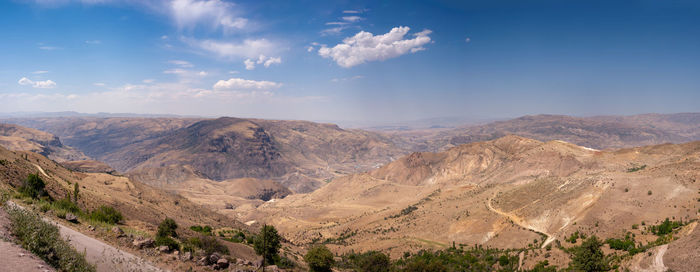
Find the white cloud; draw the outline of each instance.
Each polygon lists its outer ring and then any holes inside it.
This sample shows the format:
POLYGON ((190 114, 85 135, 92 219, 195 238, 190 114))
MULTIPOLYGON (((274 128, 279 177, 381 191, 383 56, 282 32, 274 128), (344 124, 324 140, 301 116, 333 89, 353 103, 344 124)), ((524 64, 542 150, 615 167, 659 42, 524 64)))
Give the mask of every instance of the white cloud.
POLYGON ((251 58, 256 58, 263 53, 268 55, 273 54, 278 50, 275 44, 265 39, 247 39, 240 43, 232 42, 226 42, 211 40, 198 40, 185 38, 183 41, 193 46, 215 54, 221 57, 230 59, 251 58))
POLYGON ((50 46, 39 46, 38 48, 42 50, 49 51, 51 51, 61 49, 60 47, 50 46))
POLYGON ((264 55, 260 55, 257 60, 258 61, 254 61, 250 59, 246 59, 244 62, 245 67, 247 70, 251 70, 255 69, 256 65, 257 64, 261 64, 265 67, 268 68, 273 64, 279 64, 283 61, 281 61, 281 57, 267 57, 264 55))
POLYGON ((245 68, 247 70, 254 70, 255 68, 255 62, 250 59, 246 59, 244 62, 245 68))
POLYGON ((361 75, 356 75, 356 76, 345 78, 334 78, 330 80, 333 82, 338 82, 354 80, 361 79, 365 77, 361 75))
POLYGON ((99 40, 86 40, 85 43, 87 44, 96 45, 101 44, 101 41, 99 40))
POLYGON ((268 81, 262 81, 250 80, 239 78, 232 78, 228 80, 220 80, 214 84, 213 89, 216 90, 269 90, 278 88, 283 85, 280 83, 268 81))
POLYGON ((190 63, 190 62, 182 60, 169 60, 168 63, 179 66, 185 68, 189 68, 195 66, 190 63))
POLYGON ((97 82, 99 83, 93 83, 93 85, 99 87, 103 87, 107 85, 105 83, 101 83, 97 82))
POLYGON ((145 79, 141 81, 144 83, 149 84, 155 82, 155 79, 145 79))
POLYGON ((328 25, 346 25, 349 23, 347 22, 328 22, 324 24, 328 25))
POLYGON ((226 32, 243 29, 247 26, 248 20, 244 18, 234 16, 235 12, 233 3, 226 2, 218 0, 175 0, 170 3, 170 9, 175 20, 179 28, 188 28, 192 29, 198 25, 205 25, 216 29, 221 28, 226 32))
POLYGON ((342 19, 348 22, 357 22, 361 20, 362 18, 363 17, 355 16, 345 16, 343 17, 342 18, 342 19))
POLYGON ((357 14, 362 12, 358 10, 357 10, 344 10, 343 13, 350 14, 357 14))
POLYGON ((467 43, 471 42, 471 40, 468 36, 465 40, 466 44, 467 43))
POLYGON ((38 70, 31 73, 36 74, 42 74, 49 73, 49 71, 43 70, 38 70))
POLYGON ((432 41, 428 35, 432 32, 428 29, 415 34, 413 40, 404 38, 411 28, 403 27, 395 27, 388 33, 376 36, 369 32, 361 31, 355 35, 344 39, 342 43, 332 47, 322 46, 318 51, 320 56, 327 58, 332 58, 339 66, 347 68, 372 61, 382 61, 387 59, 394 58, 409 53, 414 53, 425 49, 422 46, 432 41))
POLYGON ((18 82, 18 84, 23 85, 28 85, 33 87, 34 88, 53 88, 57 85, 56 84, 55 82, 51 80, 41 81, 33 81, 25 77, 22 77, 18 82))
POLYGON ((167 40, 168 38, 168 36, 166 35, 162 35, 160 38, 163 40, 167 40))

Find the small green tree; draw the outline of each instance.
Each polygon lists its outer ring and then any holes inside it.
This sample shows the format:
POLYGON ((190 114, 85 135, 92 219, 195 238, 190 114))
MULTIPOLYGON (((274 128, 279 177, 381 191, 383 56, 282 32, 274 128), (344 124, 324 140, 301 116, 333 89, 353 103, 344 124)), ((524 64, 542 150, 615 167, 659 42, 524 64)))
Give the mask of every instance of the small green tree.
POLYGON ((326 246, 322 245, 318 245, 311 248, 304 257, 304 259, 309 266, 309 272, 327 272, 331 271, 331 268, 335 262, 333 258, 333 254, 326 246))
POLYGON ((268 225, 264 225, 261 229, 260 234, 256 238, 254 242, 254 247, 256 254, 263 256, 263 260, 265 263, 272 264, 277 256, 281 245, 280 241, 280 237, 277 231, 273 226, 268 225))
POLYGON ((159 224, 156 236, 159 237, 178 237, 176 230, 178 227, 177 223, 172 219, 170 218, 166 218, 159 224))
POLYGON ((577 247, 573 250, 573 255, 570 266, 574 271, 607 271, 609 268, 601 248, 603 243, 594 235, 582 242, 581 246, 577 247))
POLYGON ((79 188, 79 184, 77 183, 78 182, 74 183, 74 194, 73 192, 74 201, 73 201, 76 205, 78 202, 79 188))
POLYGON ((45 188, 45 184, 44 182, 38 174, 29 174, 27 178, 23 184, 19 189, 20 193, 29 197, 36 198, 47 195, 45 188))

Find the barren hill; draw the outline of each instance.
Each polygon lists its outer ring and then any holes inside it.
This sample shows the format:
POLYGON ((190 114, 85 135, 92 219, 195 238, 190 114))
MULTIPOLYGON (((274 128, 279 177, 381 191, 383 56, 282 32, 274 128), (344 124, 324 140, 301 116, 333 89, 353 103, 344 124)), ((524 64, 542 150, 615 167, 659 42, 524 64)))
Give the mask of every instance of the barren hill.
POLYGON ((240 178, 271 179, 281 183, 295 192, 310 192, 321 186, 326 181, 345 174, 363 171, 382 165, 406 152, 395 146, 391 139, 376 133, 359 130, 345 130, 331 124, 322 124, 304 121, 284 121, 232 118, 226 117, 215 119, 149 118, 117 118, 67 117, 57 118, 11 119, 7 121, 51 132, 63 137, 67 143, 108 164, 118 171, 139 176, 144 182, 148 177, 156 184, 164 182, 169 183, 201 178, 219 181, 240 178))
MULTIPOLYGON (((659 145, 609 151, 600 151, 560 141, 542 142, 518 136, 507 136, 494 140, 461 145, 439 153, 414 153, 373 171, 339 178, 310 194, 289 196, 273 203, 266 203, 247 215, 247 220, 257 220, 275 224, 293 243, 304 244, 322 240, 335 245, 333 249, 341 252, 375 249, 387 250, 397 256, 405 251, 414 251, 424 247, 444 248, 453 243, 470 245, 477 244, 507 248, 542 247, 556 240, 562 242, 576 231, 605 238, 620 237, 635 224, 657 224, 665 218, 689 220, 698 218, 700 177, 700 142, 659 145)), ((655 236, 636 230, 637 240, 645 243, 655 240, 655 236)), ((549 261, 561 266, 567 263, 564 253, 549 261)), ((540 257, 530 259, 525 265, 532 266, 540 257)))
POLYGON ((89 158, 82 153, 70 147, 63 145, 57 136, 36 129, 28 128, 16 125, 0 123, 0 145, 11 150, 36 152, 57 161, 63 161, 84 160, 89 158))
POLYGON ((561 140, 584 146, 598 149, 632 147, 637 146, 667 143, 679 143, 700 140, 700 113, 680 113, 678 114, 648 114, 624 116, 575 117, 560 115, 543 115, 525 116, 509 120, 493 122, 488 124, 430 131, 424 131, 398 132, 393 134, 402 136, 406 146, 412 150, 440 151, 455 146, 466 143, 491 140, 507 135, 514 134, 542 141, 561 140))

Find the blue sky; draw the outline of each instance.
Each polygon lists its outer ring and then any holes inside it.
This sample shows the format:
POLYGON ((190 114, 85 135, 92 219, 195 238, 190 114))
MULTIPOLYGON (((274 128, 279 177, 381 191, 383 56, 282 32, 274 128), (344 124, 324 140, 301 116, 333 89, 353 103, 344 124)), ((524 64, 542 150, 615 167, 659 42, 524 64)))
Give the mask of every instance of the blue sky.
POLYGON ((700 112, 700 4, 694 1, 261 1, 178 0, 174 1, 42 0, 38 1, 0 1, 0 112, 39 111, 119 112, 369 122, 393 122, 437 117, 502 118, 541 113, 577 115, 700 112))

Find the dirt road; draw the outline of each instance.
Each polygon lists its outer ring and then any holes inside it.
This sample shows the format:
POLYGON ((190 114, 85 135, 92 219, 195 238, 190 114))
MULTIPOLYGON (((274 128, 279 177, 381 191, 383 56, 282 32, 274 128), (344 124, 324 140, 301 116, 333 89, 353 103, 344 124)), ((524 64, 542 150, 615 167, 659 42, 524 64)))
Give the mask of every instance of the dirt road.
POLYGON ((517 225, 524 228, 531 230, 531 231, 544 234, 547 238, 542 244, 541 248, 545 248, 549 243, 553 242, 556 238, 553 236, 541 230, 536 229, 531 226, 527 224, 520 218, 514 215, 495 209, 492 205, 492 201, 493 197, 487 200, 487 206, 489 210, 496 213, 509 219, 517 225))

